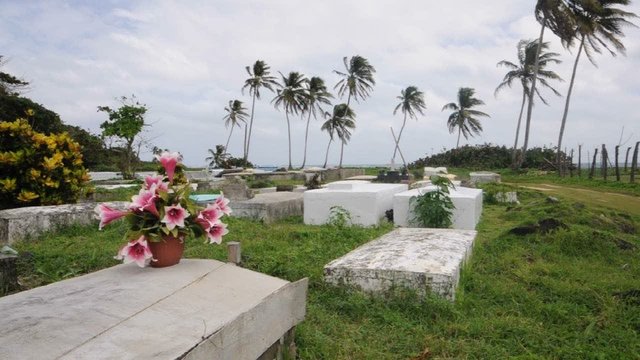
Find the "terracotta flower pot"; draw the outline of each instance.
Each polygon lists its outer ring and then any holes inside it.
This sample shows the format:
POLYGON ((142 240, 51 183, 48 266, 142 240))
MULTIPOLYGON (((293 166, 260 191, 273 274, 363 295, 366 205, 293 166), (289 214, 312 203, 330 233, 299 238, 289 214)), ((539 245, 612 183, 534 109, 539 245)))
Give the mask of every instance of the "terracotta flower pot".
POLYGON ((151 266, 156 268, 172 266, 179 263, 184 250, 184 239, 171 236, 165 236, 162 241, 156 242, 149 242, 149 246, 153 255, 153 259, 150 264, 151 266))

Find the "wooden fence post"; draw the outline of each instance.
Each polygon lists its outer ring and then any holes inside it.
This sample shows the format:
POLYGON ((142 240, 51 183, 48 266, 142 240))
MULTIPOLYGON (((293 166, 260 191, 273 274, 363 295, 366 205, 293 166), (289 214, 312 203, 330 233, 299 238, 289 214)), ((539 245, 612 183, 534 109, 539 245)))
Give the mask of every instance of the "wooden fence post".
POLYGON ((607 179, 607 170, 608 166, 607 161, 607 153, 605 144, 602 144, 601 159, 601 174, 602 172, 603 180, 606 181, 607 179))
POLYGON ((593 179, 595 171, 596 161, 598 152, 598 148, 596 148, 594 152, 592 163, 588 178, 591 179, 593 179))
POLYGON ((581 177, 581 150, 582 146, 583 145, 579 144, 578 149, 578 176, 581 177))
POLYGON ((574 149, 571 149, 570 157, 569 168, 570 177, 573 177, 573 163, 574 149))
POLYGON ((627 147, 625 159, 625 164, 624 169, 625 173, 627 172, 628 168, 627 166, 628 162, 629 155, 631 148, 631 146, 630 146, 628 147, 627 147))
POLYGON ((636 142, 632 161, 631 172, 630 179, 630 183, 634 183, 635 181, 635 174, 637 170, 638 164, 638 153, 639 149, 640 141, 636 142))
POLYGON ((615 165, 616 181, 620 182, 620 172, 618 159, 619 155, 619 145, 618 145, 616 146, 615 147, 615 165))
POLYGON ((228 262, 238 265, 241 261, 241 250, 240 243, 238 242, 229 242, 227 243, 228 251, 228 262))

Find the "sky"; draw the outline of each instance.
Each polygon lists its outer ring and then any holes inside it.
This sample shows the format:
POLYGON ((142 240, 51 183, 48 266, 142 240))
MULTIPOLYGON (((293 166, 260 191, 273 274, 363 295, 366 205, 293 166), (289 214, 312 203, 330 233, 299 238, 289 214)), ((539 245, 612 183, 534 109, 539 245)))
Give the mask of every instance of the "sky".
MULTIPOLYGON (((353 105, 357 127, 344 151, 344 164, 389 164, 395 148, 390 126, 398 133, 402 124, 402 114, 392 115, 402 89, 412 85, 424 92, 427 109, 417 120, 409 119, 399 145, 407 162, 456 146, 457 134, 449 134, 446 123, 449 113, 441 108, 455 99, 459 87, 471 87, 486 104, 478 109, 492 116, 481 120, 484 130, 480 136, 461 140, 461 144, 493 144, 513 146, 522 90, 517 85, 494 96, 494 91, 508 69, 495 66, 501 60, 517 61, 517 41, 538 38, 540 27, 533 15, 534 1, 512 0, 391 1, 353 0, 295 1, 284 0, 140 1, 22 1, 0 0, 0 51, 9 61, 2 70, 32 83, 26 96, 59 114, 64 122, 98 133, 107 116, 96 108, 102 105, 118 107, 117 97, 133 95, 148 107, 144 137, 155 146, 181 152, 188 166, 204 166, 207 150, 226 142, 229 132, 223 121, 228 100, 239 99, 250 108, 251 96, 240 91, 248 75, 244 68, 258 60, 266 61, 274 75, 297 71, 309 76, 321 76, 335 95, 334 103, 344 102, 332 88, 341 79, 332 70, 344 71, 343 57, 361 55, 376 68, 374 89, 370 97, 353 105)), ((596 55, 597 68, 583 58, 579 64, 563 143, 570 149, 581 145, 592 153, 599 144, 630 146, 640 139, 640 122, 635 108, 640 101, 640 28, 625 27, 626 56, 596 55)), ((271 103, 274 95, 265 89, 257 102, 249 160, 260 166, 288 164, 287 126, 284 112, 276 110, 271 103)), ((565 100, 545 91, 550 106, 535 103, 529 145, 551 147, 556 145, 565 100)), ((310 120, 307 165, 322 165, 330 137, 320 130, 322 120, 310 120)), ((554 87, 566 95, 576 49, 565 50, 550 31, 544 39, 551 42, 551 50, 561 54, 562 64, 548 67, 566 80, 554 87)), ((293 166, 302 164, 306 118, 291 117, 293 166)), ((242 157, 242 132, 235 128, 228 150, 233 156, 242 157)), ((329 164, 338 164, 341 146, 334 142, 330 147, 329 164)), ((635 0, 627 10, 640 14, 640 3, 635 0)), ((151 160, 150 149, 143 149, 141 159, 151 160)))

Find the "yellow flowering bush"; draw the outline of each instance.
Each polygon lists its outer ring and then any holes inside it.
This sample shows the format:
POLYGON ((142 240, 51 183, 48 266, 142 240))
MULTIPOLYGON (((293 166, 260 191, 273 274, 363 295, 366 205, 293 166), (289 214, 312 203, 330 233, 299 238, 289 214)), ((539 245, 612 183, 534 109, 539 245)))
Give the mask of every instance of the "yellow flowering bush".
POLYGON ((12 122, 0 121, 0 209, 28 206, 43 205, 52 205, 76 202, 84 185, 89 179, 88 174, 83 165, 80 146, 66 133, 46 135, 33 130, 26 119, 18 119, 12 122))

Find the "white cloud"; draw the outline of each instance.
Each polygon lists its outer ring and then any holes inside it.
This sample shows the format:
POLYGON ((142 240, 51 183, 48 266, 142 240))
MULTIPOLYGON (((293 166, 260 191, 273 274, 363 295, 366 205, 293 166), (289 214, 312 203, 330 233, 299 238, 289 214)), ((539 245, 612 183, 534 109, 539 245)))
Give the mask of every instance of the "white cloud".
MULTIPOLYGON (((369 1, 252 1, 179 2, 157 1, 98 3, 89 7, 83 3, 16 2, 4 4, 0 19, 0 46, 11 60, 6 70, 31 81, 33 89, 28 96, 57 112, 68 123, 98 131, 105 114, 95 112, 98 105, 115 105, 115 97, 133 94, 149 106, 149 135, 157 146, 182 151, 188 165, 203 165, 207 149, 226 142, 228 133, 223 124, 224 108, 230 99, 239 98, 250 106, 251 98, 239 92, 247 76, 243 68, 258 59, 266 60, 274 72, 300 71, 311 76, 322 76, 331 87, 339 79, 331 70, 343 68, 342 57, 358 54, 367 57, 377 70, 375 91, 368 100, 354 105, 358 126, 345 150, 345 163, 387 163, 394 149, 389 126, 399 131, 402 118, 391 115, 401 88, 414 84, 426 93, 427 113, 417 121, 409 120, 400 145, 408 161, 455 145, 456 135, 448 133, 443 105, 454 100, 460 86, 473 87, 487 105, 481 109, 493 116, 483 121, 485 130, 481 137, 470 139, 471 143, 491 142, 511 146, 520 102, 520 88, 507 89, 495 98, 492 93, 506 71, 495 66, 499 60, 516 58, 516 43, 523 38, 536 38, 540 29, 532 14, 532 5, 505 0, 432 2, 416 1, 373 2, 369 1)), ((623 125, 626 133, 640 136, 640 122, 634 119, 634 106, 640 99, 639 79, 634 70, 640 65, 640 47, 637 29, 626 28, 628 57, 598 56, 598 70, 586 61, 580 63, 565 141, 566 145, 616 143, 623 125)), ((287 164, 287 133, 284 115, 269 104, 273 95, 266 90, 257 104, 250 159, 259 164, 287 164)), ((555 143, 564 100, 554 97, 549 107, 537 105, 533 116, 531 142, 535 146, 555 143)), ((323 163, 328 136, 320 131, 321 120, 311 122, 308 163, 323 163)), ((294 163, 301 163, 305 120, 292 118, 294 163)), ((564 63, 555 70, 568 80, 574 56, 563 50, 551 33, 546 34, 554 51, 561 53, 564 63)), ((236 130, 229 146, 236 156, 240 153, 243 131, 236 130)), ((339 146, 332 145, 330 163, 338 162, 339 146)), ((566 93, 567 82, 556 87, 566 93)), ((634 4, 630 10, 640 14, 640 8, 634 4)))

